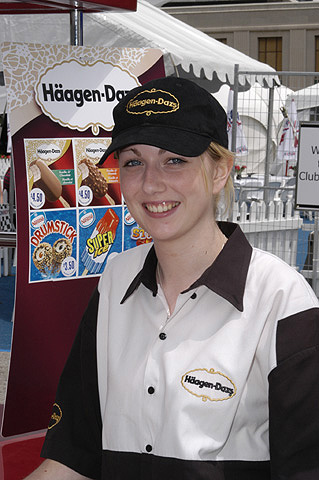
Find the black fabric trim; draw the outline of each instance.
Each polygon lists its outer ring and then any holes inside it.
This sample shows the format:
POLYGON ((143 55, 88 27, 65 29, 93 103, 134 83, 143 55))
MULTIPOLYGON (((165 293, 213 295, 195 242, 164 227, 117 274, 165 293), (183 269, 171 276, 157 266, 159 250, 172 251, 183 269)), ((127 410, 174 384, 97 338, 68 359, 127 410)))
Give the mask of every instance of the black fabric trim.
MULTIPOLYGON (((182 293, 198 287, 204 285, 231 303, 236 308, 240 311, 243 311, 243 299, 248 270, 252 253, 252 248, 238 225, 227 222, 218 222, 218 226, 228 238, 226 245, 212 264, 201 276, 198 280, 182 293)), ((123 304, 134 292, 142 282, 156 297, 158 289, 156 279, 156 275, 157 257, 153 246, 148 253, 143 266, 141 270, 132 281, 120 303, 123 304)))
POLYGON ((213 263, 193 285, 188 290, 199 287, 201 285, 205 285, 213 291, 231 303, 236 308, 242 312, 244 308, 243 303, 243 299, 248 271, 252 253, 252 248, 238 225, 226 222, 218 222, 218 226, 228 239, 223 249, 213 263))
POLYGON ((278 366, 269 374, 269 429, 272 478, 276 479, 303 480, 318 480, 319 476, 319 410, 318 406, 319 392, 319 350, 318 343, 319 309, 311 309, 280 321, 277 330, 277 352, 278 366))
POLYGON ((291 356, 300 351, 319 344, 319 308, 314 308, 296 314, 289 317, 278 322, 276 347, 277 361, 278 364, 282 362, 291 356))
POLYGON ((69 356, 61 376, 56 396, 56 401, 62 412, 62 418, 57 424, 47 431, 45 441, 42 449, 41 456, 55 460, 83 475, 93 479, 100 479, 101 473, 101 457, 102 447, 101 443, 102 431, 102 426, 99 399, 96 354, 96 331, 99 296, 98 290, 95 289, 80 325, 69 356))
POLYGON ((116 452, 112 451, 103 451, 103 463, 101 480, 270 480, 270 467, 269 462, 227 461, 207 461, 183 460, 174 458, 157 456, 145 453, 116 452))

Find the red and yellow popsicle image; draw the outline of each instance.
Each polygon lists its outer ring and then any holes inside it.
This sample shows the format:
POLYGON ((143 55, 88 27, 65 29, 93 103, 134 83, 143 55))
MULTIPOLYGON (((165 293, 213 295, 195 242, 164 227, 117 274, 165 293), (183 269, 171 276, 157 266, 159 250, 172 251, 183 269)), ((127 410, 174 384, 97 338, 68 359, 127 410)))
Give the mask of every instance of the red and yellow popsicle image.
POLYGON ((101 270, 108 252, 114 241, 116 235, 116 231, 119 223, 119 218, 116 214, 113 209, 109 208, 101 219, 100 219, 91 235, 86 242, 86 248, 82 251, 81 259, 85 267, 82 276, 89 274, 87 273, 94 274, 100 273, 101 270))

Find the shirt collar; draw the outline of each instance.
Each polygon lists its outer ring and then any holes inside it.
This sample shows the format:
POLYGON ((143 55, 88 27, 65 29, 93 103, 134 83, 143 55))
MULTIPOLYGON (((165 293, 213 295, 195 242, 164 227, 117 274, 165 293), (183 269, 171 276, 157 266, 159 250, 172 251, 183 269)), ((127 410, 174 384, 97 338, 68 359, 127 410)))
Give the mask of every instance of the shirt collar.
MULTIPOLYGON (((240 311, 243 311, 243 299, 248 269, 252 253, 252 248, 238 225, 227 222, 218 222, 218 226, 228 239, 224 247, 216 259, 196 281, 186 290, 182 293, 204 285, 214 292, 228 301, 236 308, 240 311)), ((131 296, 141 283, 151 291, 155 297, 158 291, 156 277, 157 257, 153 246, 148 253, 142 268, 131 283, 121 301, 121 305, 131 296)))

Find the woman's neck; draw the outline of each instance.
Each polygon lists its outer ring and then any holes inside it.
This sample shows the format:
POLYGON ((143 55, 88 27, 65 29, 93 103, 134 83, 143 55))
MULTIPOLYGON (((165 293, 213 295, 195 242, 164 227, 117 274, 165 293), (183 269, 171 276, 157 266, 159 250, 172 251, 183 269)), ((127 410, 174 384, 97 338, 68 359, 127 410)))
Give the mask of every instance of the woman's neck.
POLYGON ((189 288, 214 261, 219 254, 227 240, 227 239, 215 223, 210 232, 200 238, 192 239, 195 241, 177 242, 154 242, 155 249, 158 260, 157 275, 157 280, 160 284, 166 298, 171 313, 173 312, 179 293, 189 288))

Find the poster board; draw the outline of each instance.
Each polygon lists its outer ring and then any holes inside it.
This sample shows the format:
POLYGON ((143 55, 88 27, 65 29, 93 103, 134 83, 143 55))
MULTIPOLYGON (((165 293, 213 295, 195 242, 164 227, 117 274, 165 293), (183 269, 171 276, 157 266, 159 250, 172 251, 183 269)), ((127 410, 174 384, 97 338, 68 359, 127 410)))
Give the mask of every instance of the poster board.
POLYGON ((295 208, 299 210, 319 210, 319 122, 301 122, 299 129, 298 161, 297 168, 296 191, 295 204, 295 208))
POLYGON ((17 202, 17 261, 14 323, 9 376, 2 428, 2 436, 10 436, 45 429, 48 425, 58 380, 72 344, 80 320, 109 256, 150 240, 146 233, 141 231, 127 210, 120 192, 117 162, 112 155, 97 169, 97 163, 109 144, 113 123, 112 110, 119 100, 133 87, 165 75, 162 53, 159 49, 84 47, 14 43, 3 43, 2 54, 12 140, 17 202))
MULTIPOLYGON (((49 13, 71 13, 75 8, 75 2, 71 2, 64 0, 56 0, 53 2, 50 0, 29 0, 25 1, 21 0, 17 2, 14 0, 8 0, 6 1, 1 1, 0 6, 0 14, 26 14, 49 13)), ((127 10, 129 11, 136 10, 137 0, 81 0, 76 6, 78 10, 88 13, 89 12, 110 11, 127 10)))

